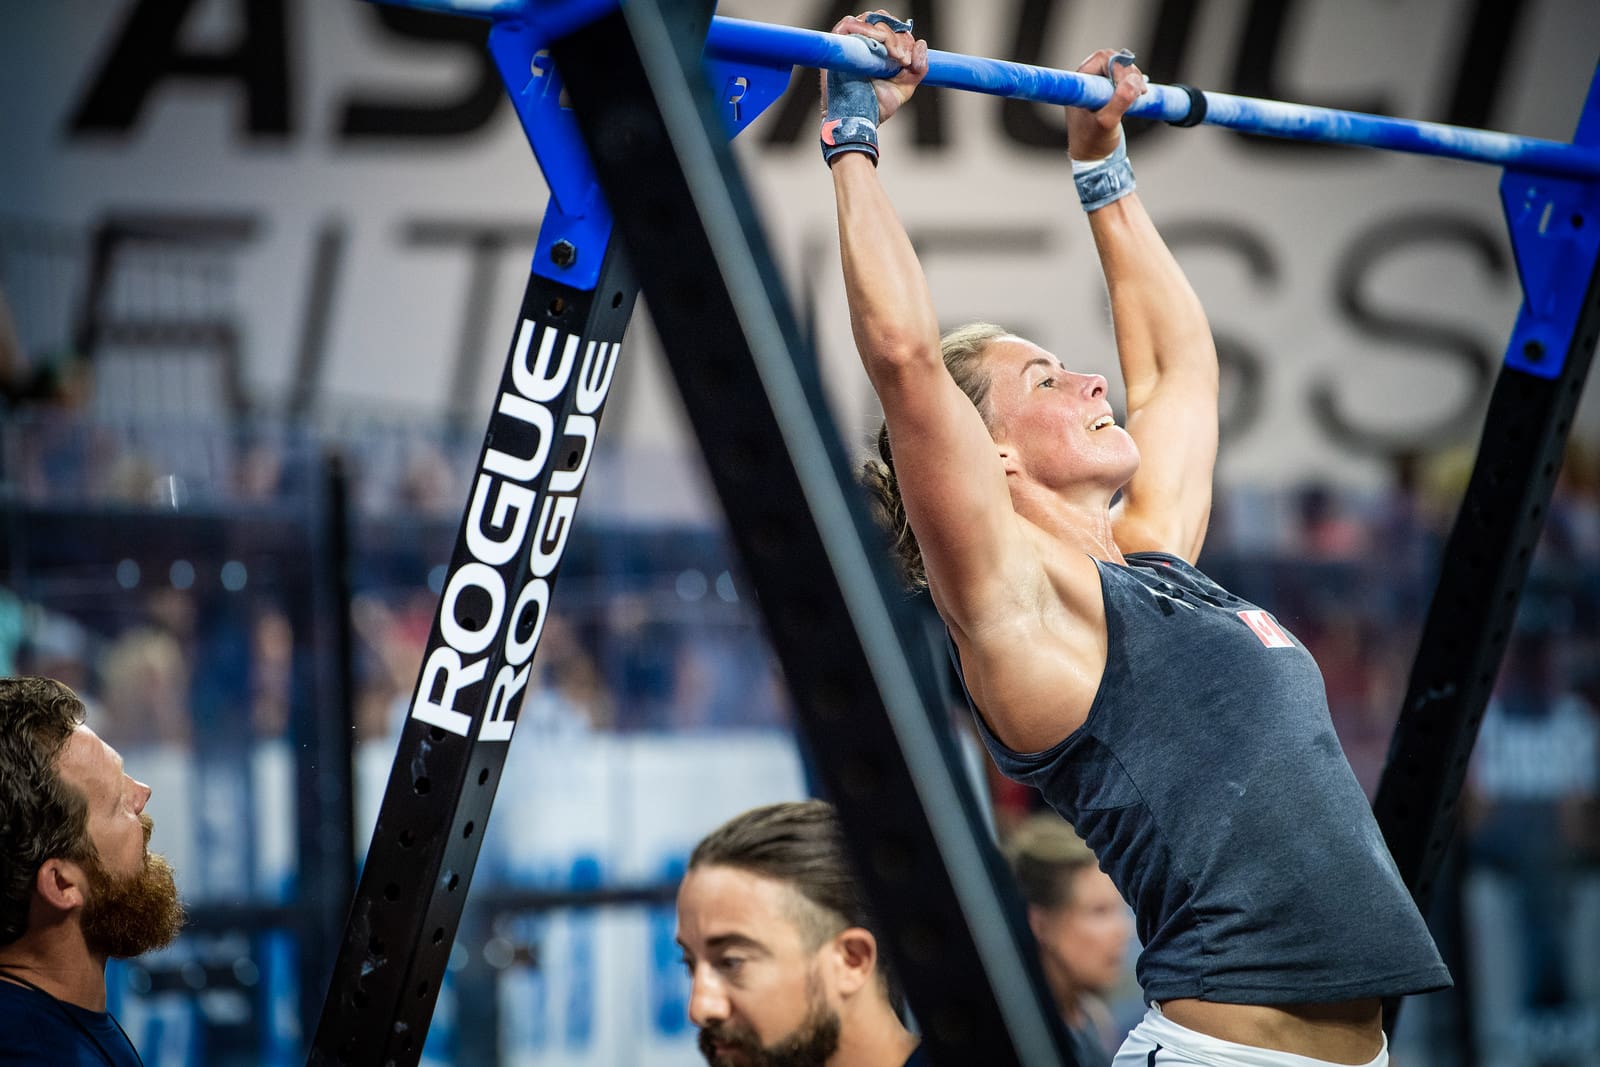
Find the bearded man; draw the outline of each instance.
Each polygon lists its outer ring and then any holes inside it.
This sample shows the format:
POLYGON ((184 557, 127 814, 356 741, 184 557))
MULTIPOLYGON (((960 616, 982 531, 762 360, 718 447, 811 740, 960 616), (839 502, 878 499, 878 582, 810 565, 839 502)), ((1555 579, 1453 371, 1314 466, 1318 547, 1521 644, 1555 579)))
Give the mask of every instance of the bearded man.
POLYGON ((873 931, 875 926, 845 854, 844 840, 832 808, 821 800, 770 805, 743 813, 714 831, 695 848, 677 897, 678 939, 692 981, 689 1016, 700 1030, 700 1048, 711 1067, 919 1067, 924 1060, 896 1012, 897 993, 873 931))
POLYGON ((89 1064, 137 1067, 141 1062, 133 1043, 106 1009, 105 966, 109 958, 130 958, 167 945, 178 935, 183 919, 172 870, 163 858, 147 850, 153 822, 144 810, 152 790, 126 773, 120 756, 84 724, 85 704, 66 686, 49 678, 0 678, 0 1064, 89 1064))

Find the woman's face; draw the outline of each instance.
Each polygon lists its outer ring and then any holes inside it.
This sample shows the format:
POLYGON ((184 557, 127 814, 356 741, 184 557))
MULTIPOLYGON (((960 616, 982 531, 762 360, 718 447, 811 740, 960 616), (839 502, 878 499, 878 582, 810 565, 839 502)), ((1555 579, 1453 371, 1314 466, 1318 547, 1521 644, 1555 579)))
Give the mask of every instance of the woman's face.
POLYGON ((1139 465, 1139 451, 1131 435, 1115 423, 1104 376, 1067 371, 1053 355, 1025 339, 1010 337, 991 342, 982 355, 990 377, 989 405, 993 434, 1007 463, 1008 474, 1028 477, 1052 489, 1090 483, 1115 491, 1127 483, 1139 465))

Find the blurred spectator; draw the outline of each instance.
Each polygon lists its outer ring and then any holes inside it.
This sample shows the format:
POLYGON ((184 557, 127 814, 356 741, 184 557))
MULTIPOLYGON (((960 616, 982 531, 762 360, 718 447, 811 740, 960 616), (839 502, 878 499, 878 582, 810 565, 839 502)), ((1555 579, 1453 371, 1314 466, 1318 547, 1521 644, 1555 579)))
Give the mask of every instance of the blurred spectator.
POLYGON ((1592 814, 1600 778, 1600 716, 1570 687, 1563 659, 1563 636, 1547 605, 1526 604, 1480 734, 1469 780, 1469 849, 1474 867, 1502 879, 1511 892, 1520 958, 1513 963, 1515 1002, 1510 1017, 1562 1008, 1573 1001, 1572 961, 1567 932, 1575 928, 1574 894, 1585 814, 1592 814))
POLYGON ((594 660, 580 642, 575 629, 565 617, 552 612, 546 621, 533 660, 534 673, 518 723, 541 731, 578 732, 609 729, 615 721, 615 711, 611 695, 604 685, 594 660))
MULTIPOLYGON (((189 703, 190 665, 184 649, 184 631, 173 628, 184 625, 182 608, 163 605, 150 621, 126 630, 112 641, 104 654, 100 667, 103 718, 97 719, 96 730, 114 746, 131 747, 152 743, 169 743, 183 748, 188 745, 193 725, 189 703)), ((183 595, 166 589, 151 597, 157 605, 183 595)))
POLYGON ((619 726, 625 730, 656 727, 671 722, 674 690, 679 688, 675 678, 675 637, 671 628, 652 609, 649 597, 630 583, 606 597, 601 623, 609 646, 607 678, 619 693, 619 726))
POLYGON ((284 736, 288 730, 293 679, 294 634, 288 616, 276 606, 265 604, 256 609, 251 637, 250 674, 250 716, 253 737, 274 738, 284 736))
POLYGON ((8 589, 0 585, 0 676, 17 673, 17 663, 20 649, 28 637, 27 619, 23 602, 8 589))
POLYGON ((674 729, 710 729, 734 727, 774 727, 784 722, 784 710, 765 683, 770 675, 765 661, 772 653, 726 625, 687 626, 668 636, 674 647, 670 701, 664 724, 674 729))
POLYGON ((437 604, 437 595, 425 587, 405 590, 393 597, 399 602, 391 606, 381 594, 357 594, 350 606, 352 626, 360 642, 355 701, 355 722, 358 741, 390 741, 416 684, 437 604))
POLYGON ((91 638, 87 629, 68 615, 40 608, 34 610, 25 634, 22 651, 22 670, 0 670, 4 674, 19 673, 53 678, 82 695, 91 685, 89 671, 91 638))
POLYGON ((1591 561, 1600 556, 1600 466, 1592 454, 1575 446, 1569 448, 1558 476, 1540 548, 1553 561, 1568 563, 1591 561))
POLYGON ((423 439, 414 439, 410 442, 399 488, 399 499, 404 510, 426 516, 452 514, 460 511, 467 501, 466 482, 458 476, 443 448, 423 439))
POLYGON ((10 307, 4 291, 0 289, 0 394, 9 400, 24 393, 23 383, 26 377, 25 366, 26 361, 10 307))
POLYGON ((233 473, 235 494, 243 502, 265 502, 275 500, 282 490, 285 476, 285 450, 281 442, 257 438, 248 438, 241 442, 233 473))
MULTIPOLYGON (((393 743, 408 714, 437 609, 437 598, 426 589, 409 591, 394 608, 379 596, 357 596, 352 605, 352 624, 363 644, 362 657, 366 662, 356 696, 357 739, 393 743)), ((613 699, 593 660, 567 619, 553 611, 545 621, 518 717, 519 724, 534 730, 568 734, 610 728, 616 718, 613 699)))
POLYGON ((1375 795, 1392 731, 1396 710, 1375 699, 1372 663, 1373 648, 1367 618, 1353 605, 1338 605, 1328 608, 1320 626, 1300 629, 1299 635, 1315 657, 1323 675, 1332 719, 1345 754, 1369 799, 1375 795))
POLYGON ((1352 559, 1367 551, 1369 544, 1367 528, 1358 518, 1338 508, 1333 492, 1324 485, 1313 484, 1302 488, 1297 495, 1300 546, 1304 553, 1315 559, 1352 559))
POLYGON ((0 410, 41 403, 77 407, 87 399, 90 389, 87 362, 73 356, 59 357, 53 362, 35 361, 29 354, 19 336, 15 318, 4 291, 0 288, 0 410))
POLYGON ((1131 912, 1109 877, 1100 869, 1092 851, 1058 815, 1047 811, 1027 818, 1006 840, 1004 850, 1028 907, 1028 920, 1038 943, 1045 979, 1073 1040, 1074 1056, 1080 1067, 1107 1067, 1126 1032, 1118 1032, 1104 998, 1124 977, 1128 942, 1133 932, 1131 912))

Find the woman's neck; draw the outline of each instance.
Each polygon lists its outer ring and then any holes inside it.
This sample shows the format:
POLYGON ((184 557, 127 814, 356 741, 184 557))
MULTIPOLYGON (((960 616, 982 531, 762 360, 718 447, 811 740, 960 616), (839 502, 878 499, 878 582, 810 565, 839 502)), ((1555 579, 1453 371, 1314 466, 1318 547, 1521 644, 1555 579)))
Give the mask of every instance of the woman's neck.
POLYGON ((1013 487, 1012 498, 1015 512, 1064 548, 1082 551, 1100 560, 1122 564, 1125 560, 1114 539, 1109 496, 1101 492, 1088 491, 1074 496, 1048 491, 1036 486, 1013 487))

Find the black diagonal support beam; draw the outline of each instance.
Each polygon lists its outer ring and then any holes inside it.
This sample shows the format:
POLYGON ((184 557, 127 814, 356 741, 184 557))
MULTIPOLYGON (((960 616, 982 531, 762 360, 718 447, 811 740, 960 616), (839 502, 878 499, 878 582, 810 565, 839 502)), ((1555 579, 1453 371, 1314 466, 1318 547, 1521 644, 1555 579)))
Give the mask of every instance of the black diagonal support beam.
POLYGON ((933 1062, 942 1065, 1066 1064, 1072 1061, 1042 982, 1012 883, 988 837, 937 694, 936 670, 911 608, 889 572, 887 549, 849 475, 850 464, 779 280, 699 66, 699 43, 677 34, 695 12, 640 1, 550 46, 645 295, 794 697, 802 731, 845 832, 933 1062))
MULTIPOLYGON (((1587 290, 1559 377, 1545 379, 1508 366, 1501 370, 1492 394, 1475 466, 1443 555, 1439 577, 1373 807, 1385 839, 1419 907, 1426 913, 1445 850, 1455 832, 1460 797, 1468 763, 1513 624, 1600 331, 1600 263, 1591 263, 1587 290)), ((1385 1012, 1392 1026, 1398 1007, 1392 1002, 1385 1012)))

